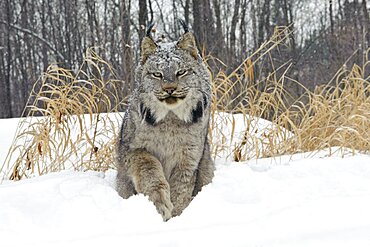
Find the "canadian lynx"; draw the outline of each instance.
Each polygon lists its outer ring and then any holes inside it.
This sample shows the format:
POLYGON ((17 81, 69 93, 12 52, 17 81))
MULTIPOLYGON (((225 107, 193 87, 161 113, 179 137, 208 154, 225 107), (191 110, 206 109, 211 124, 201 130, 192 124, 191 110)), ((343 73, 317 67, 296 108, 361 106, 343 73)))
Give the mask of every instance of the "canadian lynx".
POLYGON ((209 73, 198 52, 193 34, 187 30, 186 25, 182 22, 185 32, 177 42, 167 43, 156 43, 150 35, 153 25, 149 26, 146 37, 143 38, 141 48, 141 60, 136 70, 135 81, 135 88, 130 100, 123 122, 117 146, 116 159, 118 168, 117 179, 117 189, 122 198, 127 198, 137 193, 142 193, 148 196, 165 221, 174 216, 180 215, 203 186, 211 182, 214 175, 214 164, 211 158, 207 135, 209 123, 211 94, 211 85, 209 73))

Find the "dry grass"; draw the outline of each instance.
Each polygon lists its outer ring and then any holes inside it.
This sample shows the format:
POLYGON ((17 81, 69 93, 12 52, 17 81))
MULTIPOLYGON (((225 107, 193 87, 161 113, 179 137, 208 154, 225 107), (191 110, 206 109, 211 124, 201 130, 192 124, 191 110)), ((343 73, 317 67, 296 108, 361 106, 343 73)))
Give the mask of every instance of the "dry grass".
POLYGON ((369 71, 370 60, 361 67, 355 65, 351 70, 341 69, 337 75, 335 85, 316 88, 315 92, 309 94, 309 101, 306 107, 300 109, 303 116, 302 120, 297 126, 297 137, 294 144, 300 147, 295 151, 308 151, 319 150, 330 147, 338 146, 366 152, 370 152, 370 78, 365 76, 365 71, 369 71))
MULTIPOLYGON (((365 60, 363 66, 355 65, 350 70, 344 66, 336 74, 333 83, 316 88, 314 92, 309 91, 303 85, 287 76, 289 64, 275 68, 273 62, 268 66, 272 68, 266 77, 256 78, 255 71, 259 60, 271 58, 271 51, 288 44, 289 28, 285 27, 278 27, 273 37, 232 72, 227 74, 221 71, 215 76, 214 99, 212 110, 211 128, 212 150, 215 156, 226 156, 237 161, 242 161, 257 158, 273 157, 278 155, 304 152, 317 151, 333 147, 355 151, 370 152, 370 61, 365 60), (239 123, 243 120, 245 127, 242 131, 237 130, 235 113, 239 113, 238 119, 239 123), (304 93, 298 97, 290 92, 289 87, 304 93), (263 119, 268 119, 273 123, 261 128, 264 123, 263 119), (224 115, 220 116, 220 112, 234 113, 234 115, 224 115)), ((368 58, 369 54, 364 57, 368 58)))
MULTIPOLYGON (((268 157, 283 153, 285 153, 281 148, 281 143, 286 141, 292 135, 286 130, 290 123, 284 123, 279 120, 279 116, 285 112, 290 104, 294 101, 294 97, 285 89, 284 85, 288 79, 285 75, 290 66, 285 65, 275 69, 271 61, 271 72, 263 77, 257 77, 256 72, 256 68, 260 61, 264 59, 270 60, 272 51, 279 49, 279 47, 289 45, 289 38, 291 34, 290 28, 286 27, 277 27, 273 36, 267 41, 256 51, 234 70, 227 74, 221 71, 215 76, 213 94, 212 115, 210 127, 213 131, 211 137, 212 149, 214 156, 221 156, 234 157, 234 160, 241 161, 255 158, 268 157), (219 112, 226 112, 236 114, 240 114, 246 128, 241 131, 237 131, 236 121, 234 116, 229 114, 220 116, 219 112), (270 119, 274 124, 261 129, 261 123, 260 119, 270 119), (224 131, 230 129, 232 131, 224 131)), ((301 87, 299 83, 295 83, 301 87)))
POLYGON ((117 125, 118 119, 113 119, 113 116, 119 118, 119 114, 109 116, 103 112, 117 112, 118 108, 122 102, 119 87, 122 83, 115 79, 113 70, 103 59, 99 57, 93 49, 88 49, 81 67, 75 73, 52 64, 35 84, 18 127, 15 138, 6 158, 5 162, 1 169, 2 177, 14 180, 19 180, 36 174, 40 175, 70 168, 78 170, 105 170, 114 166, 112 156, 114 145, 114 138, 117 134, 117 125))
MULTIPOLYGON (((289 63, 275 68, 271 58, 273 52, 289 44, 290 28, 284 27, 277 27, 273 36, 255 52, 230 73, 220 72, 213 76, 214 85, 213 90, 212 115, 210 123, 210 138, 214 157, 225 156, 237 161, 310 151, 314 151, 332 147, 342 147, 369 153, 370 149, 370 79, 368 75, 370 62, 366 60, 362 66, 356 65, 349 70, 344 67, 338 72, 330 86, 323 86, 311 92, 287 76, 290 67, 289 63), (269 73, 259 71, 261 61, 269 61, 269 73), (298 90, 304 93, 299 97, 291 93, 298 90), (295 87, 293 91, 286 90, 295 87), (271 123, 264 120, 269 119, 271 123)), ((52 65, 35 85, 20 123, 15 137, 4 164, 0 170, 1 178, 17 180, 37 174, 42 174, 72 168, 79 170, 105 170, 113 167, 114 143, 121 118, 120 114, 103 114, 117 112, 124 101, 120 86, 122 82, 115 79, 113 69, 90 48, 80 69, 76 73, 52 65)))

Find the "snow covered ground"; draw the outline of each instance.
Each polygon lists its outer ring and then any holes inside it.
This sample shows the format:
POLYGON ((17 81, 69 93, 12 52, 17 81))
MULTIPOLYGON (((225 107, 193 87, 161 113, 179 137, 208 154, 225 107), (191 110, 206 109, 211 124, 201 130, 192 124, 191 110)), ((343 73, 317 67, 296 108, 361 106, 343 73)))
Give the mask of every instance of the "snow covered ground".
MULTIPOLYGON (((164 223, 156 211, 154 205, 141 195, 125 200, 118 196, 114 188, 115 171, 109 171, 105 173, 64 171, 17 182, 6 181, 0 185, 0 246, 147 246, 298 246, 370 246, 370 156, 358 154, 354 156, 341 153, 328 158, 328 152, 323 151, 313 154, 304 154, 249 161, 245 163, 233 163, 220 159, 216 161, 217 167, 214 181, 199 193, 182 215, 164 223)), ((0 120, 0 161, 3 161, 16 126, 15 120, 0 120)))

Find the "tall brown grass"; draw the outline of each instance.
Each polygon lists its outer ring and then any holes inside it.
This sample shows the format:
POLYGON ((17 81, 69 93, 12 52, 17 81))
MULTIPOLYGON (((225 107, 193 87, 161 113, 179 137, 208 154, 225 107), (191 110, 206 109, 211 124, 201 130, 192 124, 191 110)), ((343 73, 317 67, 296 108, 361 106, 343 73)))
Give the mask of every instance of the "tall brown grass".
MULTIPOLYGON (((213 76, 213 100, 211 108, 210 137, 214 157, 225 156, 236 161, 241 161, 258 158, 273 157, 278 155, 320 150, 333 147, 345 148, 370 153, 370 84, 369 71, 370 61, 365 60, 363 65, 356 65, 349 69, 344 67, 339 70, 332 83, 316 88, 313 93, 287 75, 290 68, 289 62, 276 68, 272 61, 272 52, 289 45, 290 27, 277 27, 273 36, 229 74, 221 70, 213 76), (257 68, 262 60, 269 61, 271 70, 263 76, 257 68), (292 87, 301 92, 299 97, 287 89, 292 87), (264 119, 270 120, 269 125, 264 119)), ((114 167, 114 145, 121 116, 117 112, 125 101, 124 94, 120 88, 121 82, 117 80, 110 65, 97 55, 94 49, 89 49, 80 68, 75 72, 52 65, 35 84, 11 147, 0 171, 3 178, 15 180, 71 168, 78 170, 98 170, 103 171, 114 167)), ((208 56, 205 61, 213 58, 208 56)))
POLYGON ((109 115, 105 114, 118 112, 118 108, 125 102, 119 87, 122 83, 117 80, 110 65, 106 62, 91 48, 87 50, 84 61, 78 70, 74 72, 52 64, 36 83, 35 83, 22 117, 19 123, 13 143, 8 152, 5 162, 0 170, 3 178, 17 180, 37 174, 43 174, 71 168, 78 170, 106 170, 113 167, 113 157, 114 139, 117 135, 117 123, 120 119, 119 115, 109 115))
POLYGON ((290 67, 289 63, 276 68, 272 62, 269 67, 273 68, 265 78, 257 79, 255 75, 255 67, 258 62, 265 57, 270 57, 271 50, 278 49, 282 45, 288 45, 290 28, 284 27, 277 27, 273 37, 228 75, 221 70, 215 77, 213 112, 211 121, 213 152, 215 156, 221 155, 231 157, 236 161, 242 161, 257 158, 273 157, 278 155, 304 152, 317 151, 333 147, 337 150, 345 150, 360 151, 366 153, 370 153, 370 71, 369 50, 362 65, 354 65, 351 69, 344 66, 338 70, 332 82, 318 87, 312 93, 300 83, 287 76, 290 67), (218 112, 239 113, 239 118, 244 122, 245 128, 240 134, 235 132, 236 127, 235 115, 226 115, 221 121, 218 112), (271 121, 271 125, 261 129, 259 119, 267 119, 271 121), (301 92, 299 96, 295 95, 288 88, 301 92), (225 129, 232 130, 227 132, 228 136, 225 136, 225 129))

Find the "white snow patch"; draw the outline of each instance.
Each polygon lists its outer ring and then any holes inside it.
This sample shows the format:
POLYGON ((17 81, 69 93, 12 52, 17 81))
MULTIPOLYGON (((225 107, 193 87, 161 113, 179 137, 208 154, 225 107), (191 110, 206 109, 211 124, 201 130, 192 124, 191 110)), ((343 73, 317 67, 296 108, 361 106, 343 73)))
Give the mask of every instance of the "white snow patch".
POLYGON ((155 209, 154 205, 141 195, 135 196, 125 200, 118 195, 114 188, 115 171, 110 171, 105 174, 96 172, 64 172, 51 174, 18 182, 8 182, 0 186, 0 238, 6 246, 79 246, 93 246, 110 244, 129 246, 303 246, 370 246, 370 173, 370 157, 365 155, 347 156, 343 158, 335 157, 323 157, 318 155, 313 158, 302 158, 280 165, 271 165, 271 160, 267 159, 241 164, 218 165, 214 180, 200 192, 180 217, 176 217, 165 223, 155 209), (265 169, 255 169, 261 166, 265 169))
MULTIPOLYGON (((339 152, 329 158, 329 150, 320 152, 253 160, 243 163, 233 163, 223 159, 216 161, 217 169, 213 182, 205 187, 194 199, 182 215, 164 223, 152 203, 143 195, 134 196, 126 200, 121 198, 115 190, 115 171, 111 170, 105 173, 64 171, 15 182, 6 181, 0 185, 0 246, 35 246, 40 247, 69 246, 226 246, 313 246, 317 247, 340 246, 370 247, 370 156, 358 153, 354 156, 339 152)), ((1 120, 0 138, 1 142, 0 158, 7 153, 6 146, 11 144, 14 120, 1 120)))

